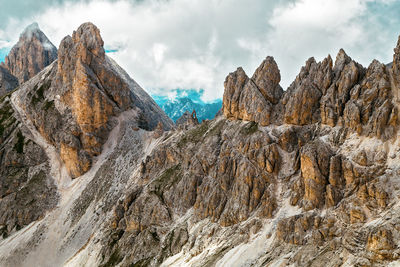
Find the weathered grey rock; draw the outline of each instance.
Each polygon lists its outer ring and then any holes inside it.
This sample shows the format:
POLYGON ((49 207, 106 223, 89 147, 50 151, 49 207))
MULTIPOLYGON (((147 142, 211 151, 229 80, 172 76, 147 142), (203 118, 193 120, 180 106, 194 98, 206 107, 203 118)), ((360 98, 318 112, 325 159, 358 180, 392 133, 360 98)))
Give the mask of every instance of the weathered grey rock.
POLYGON ((41 219, 50 210, 56 206, 58 198, 53 179, 49 174, 50 170, 48 159, 43 149, 31 139, 17 114, 13 109, 8 96, 0 100, 0 210, 0 239, 5 238, 14 232, 19 230, 32 222, 41 219))
POLYGON ((187 111, 179 118, 178 119, 175 124, 180 128, 188 129, 189 128, 195 126, 199 124, 195 110, 193 110, 191 114, 189 111, 187 111))
MULTIPOLYGON (((397 45, 394 49, 394 52, 393 61, 391 64, 391 68, 394 80, 395 86, 397 87, 397 91, 400 87, 400 77, 399 79, 400 73, 400 35, 399 38, 397 45)), ((399 100, 399 96, 397 94, 397 100, 399 100)))
POLYGON ((18 81, 16 77, 11 74, 8 70, 1 66, 0 67, 0 97, 7 94, 18 86, 18 81))
POLYGON ((274 58, 269 56, 262 63, 257 69, 253 75, 252 79, 262 94, 269 102, 273 104, 277 104, 281 98, 283 94, 283 90, 279 84, 281 79, 280 72, 274 58))
POLYGON ((321 119, 322 123, 334 126, 338 123, 339 119, 343 114, 346 102, 350 99, 350 90, 357 84, 364 74, 364 70, 362 66, 354 61, 341 49, 336 58, 335 64, 332 70, 332 78, 330 87, 329 87, 321 100, 321 119))
POLYGON ((97 27, 90 23, 85 23, 79 27, 72 37, 68 36, 62 40, 58 54, 58 60, 49 68, 24 85, 20 96, 32 121, 46 139, 58 149, 61 158, 72 177, 77 177, 88 171, 92 165, 93 158, 101 153, 102 145, 106 142, 109 133, 114 124, 111 119, 125 111, 131 110, 132 119, 137 121, 138 127, 151 130, 160 122, 166 130, 170 129, 173 123, 144 91, 114 62, 105 55, 102 38, 97 27))
POLYGON ((1 64, 2 66, 9 70, 9 72, 17 78, 20 84, 25 82, 34 76, 47 66, 57 59, 57 49, 40 29, 37 23, 33 23, 26 28, 20 36, 18 43, 13 47, 5 59, 5 62, 1 64))
POLYGON ((238 68, 235 72, 230 74, 226 79, 224 85, 225 87, 223 105, 223 112, 226 117, 250 121, 254 121, 264 126, 269 125, 273 119, 273 112, 274 104, 277 104, 282 96, 283 91, 279 84, 280 80, 280 73, 276 63, 272 57, 267 57, 256 71, 250 80, 242 68, 238 68))

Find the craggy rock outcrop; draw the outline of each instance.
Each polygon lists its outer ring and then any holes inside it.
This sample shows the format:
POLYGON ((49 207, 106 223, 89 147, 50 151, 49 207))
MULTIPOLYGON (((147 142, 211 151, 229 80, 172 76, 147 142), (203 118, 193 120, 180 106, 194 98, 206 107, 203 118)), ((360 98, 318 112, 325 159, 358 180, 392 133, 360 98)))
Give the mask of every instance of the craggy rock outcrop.
POLYGON ((2 66, 9 70, 9 72, 17 78, 20 84, 25 82, 34 76, 57 59, 57 49, 40 29, 37 23, 33 23, 26 28, 20 36, 18 43, 11 49, 2 66))
POLYGON ((177 120, 175 124, 180 128, 184 128, 187 129, 191 127, 195 126, 199 124, 199 122, 197 118, 197 115, 195 110, 191 113, 188 111, 187 111, 177 120))
POLYGON ((326 89, 331 78, 331 70, 332 64, 330 56, 321 63, 316 63, 314 58, 310 58, 302 68, 300 73, 288 89, 282 101, 286 108, 284 114, 284 122, 289 124, 304 125, 317 122, 320 118, 319 105, 319 101, 322 95, 322 90, 326 89))
POLYGON ((19 96, 32 121, 47 141, 56 146, 69 173, 73 177, 77 177, 88 171, 92 165, 93 158, 99 155, 110 131, 116 122, 113 118, 126 111, 131 110, 130 116, 139 123, 139 127, 146 129, 153 129, 160 121, 166 130, 170 129, 173 123, 161 110, 155 103, 114 61, 106 56, 99 30, 92 23, 85 23, 79 27, 72 37, 68 36, 62 40, 58 53, 58 60, 47 69, 39 74, 20 89, 19 96))
POLYGON ((264 126, 268 125, 274 120, 273 113, 274 105, 278 103, 283 94, 283 89, 279 86, 280 78, 280 72, 277 65, 272 57, 267 57, 256 71, 251 79, 246 74, 242 68, 238 68, 234 73, 229 74, 225 81, 225 90, 223 100, 223 112, 226 117, 256 122, 264 126))
MULTIPOLYGON (((396 48, 394 50, 394 54, 393 61, 389 67, 392 69, 392 72, 394 84, 398 90, 400 87, 400 45, 400 35, 399 38, 396 48)), ((395 100, 399 101, 400 100, 399 97, 400 97, 397 93, 396 95, 397 99, 395 100)))
POLYGON ((329 147, 323 143, 317 142, 308 144, 303 147, 300 152, 300 162, 301 170, 304 186, 304 199, 305 201, 304 206, 306 210, 312 209, 317 207, 321 207, 324 205, 325 201, 324 195, 328 181, 330 159, 332 155, 332 153, 329 147))
POLYGON ((27 130, 23 125, 21 119, 14 110, 11 103, 9 94, 0 99, 0 209, 0 235, 4 238, 26 226, 32 222, 42 218, 46 212, 50 210, 56 206, 58 198, 53 179, 50 174, 50 168, 47 157, 43 149, 36 143, 32 139, 27 130))
POLYGON ((343 111, 350 96, 350 91, 363 75, 363 67, 347 56, 343 50, 340 50, 336 58, 334 67, 330 55, 321 62, 317 63, 314 58, 310 58, 288 90, 282 102, 286 107, 285 111, 284 122, 292 124, 302 125, 320 122, 333 127, 339 122, 339 118, 343 115, 343 111))
POLYGON ((341 49, 337 55, 334 67, 330 71, 326 71, 332 73, 331 85, 323 93, 324 95, 321 101, 321 122, 333 127, 339 122, 339 119, 343 114, 346 102, 350 99, 350 90, 361 80, 364 75, 365 70, 362 66, 354 61, 341 49))
POLYGON ((0 67, 0 97, 4 96, 5 95, 14 89, 18 86, 18 81, 16 77, 12 75, 9 71, 1 66, 0 67))
POLYGON ((123 264, 143 262, 159 264, 167 257, 177 254, 189 241, 187 225, 183 224, 165 234, 164 229, 173 223, 176 216, 183 216, 189 209, 194 208, 193 220, 209 219, 225 227, 236 225, 254 215, 264 218, 270 218, 274 216, 277 207, 276 196, 276 175, 280 169, 281 160, 278 147, 268 135, 260 131, 257 124, 251 122, 245 125, 227 121, 222 118, 216 121, 205 121, 201 124, 190 129, 164 143, 141 163, 139 184, 132 188, 125 198, 114 210, 111 224, 112 232, 123 233, 116 241, 120 255, 127 255, 123 264), (149 234, 157 238, 149 238, 151 242, 139 243, 149 234), (130 240, 136 240, 133 247, 124 246, 130 240), (143 255, 140 251, 147 251, 143 255))
MULTIPOLYGON (((375 136, 382 139, 387 139, 394 136, 398 125, 397 90, 395 86, 396 82, 391 83, 391 73, 387 66, 374 60, 367 70, 352 59, 341 49, 336 58, 334 65, 330 55, 321 62, 317 63, 313 57, 309 59, 287 91, 283 93, 279 88, 279 71, 274 61, 269 57, 257 70, 252 79, 248 78, 242 69, 230 74, 225 80, 224 107, 224 115, 229 118, 258 122, 262 125, 268 125, 272 122, 277 125, 284 124, 305 125, 320 123, 325 125, 346 127, 360 135, 375 136)), ((398 69, 398 48, 394 56, 393 73, 394 81, 396 81, 398 69)))

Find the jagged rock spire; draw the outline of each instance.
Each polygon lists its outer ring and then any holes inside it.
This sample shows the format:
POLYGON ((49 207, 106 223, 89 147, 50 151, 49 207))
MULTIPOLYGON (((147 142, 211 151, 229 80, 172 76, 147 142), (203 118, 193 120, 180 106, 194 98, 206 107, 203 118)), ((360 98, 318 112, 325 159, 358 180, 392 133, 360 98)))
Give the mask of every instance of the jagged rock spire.
POLYGON ((283 90, 279 84, 280 80, 281 80, 280 71, 273 57, 268 56, 257 69, 252 77, 252 79, 257 86, 259 90, 266 99, 273 104, 277 104, 279 101, 283 94, 283 90))
POLYGON ((199 122, 197 118, 197 115, 195 110, 193 110, 191 114, 189 111, 186 111, 181 117, 177 119, 176 124, 179 128, 184 128, 186 129, 195 126, 199 124, 199 122))
MULTIPOLYGON (((298 75, 287 91, 283 92, 279 85, 280 77, 279 70, 271 57, 267 58, 256 71, 252 78, 248 78, 243 69, 238 68, 236 72, 229 74, 226 79, 223 106, 224 115, 228 118, 253 121, 263 125, 268 125, 272 122, 276 124, 282 124, 307 125, 317 123, 325 124, 331 126, 345 126, 358 133, 386 139, 392 136, 397 131, 398 119, 398 112, 393 102, 398 94, 398 88, 392 88, 389 75, 386 66, 377 61, 372 62, 368 69, 351 59, 341 48, 338 53, 334 65, 330 56, 319 62, 312 58, 308 59, 298 75)), ((400 39, 395 51, 393 63, 393 73, 395 85, 400 83, 400 39)))
POLYGON ((18 78, 19 83, 25 82, 34 76, 47 66, 51 64, 57 57, 57 49, 40 29, 37 23, 33 23, 26 28, 21 34, 18 43, 13 47, 2 65, 4 67, 13 75, 18 78))
POLYGON ((223 112, 226 117, 258 122, 262 125, 269 125, 272 119, 271 116, 273 105, 279 102, 283 94, 283 91, 279 84, 280 80, 280 73, 276 63, 272 57, 267 57, 255 72, 251 79, 248 77, 242 68, 238 68, 235 72, 229 74, 224 82, 225 90, 223 100, 223 112))

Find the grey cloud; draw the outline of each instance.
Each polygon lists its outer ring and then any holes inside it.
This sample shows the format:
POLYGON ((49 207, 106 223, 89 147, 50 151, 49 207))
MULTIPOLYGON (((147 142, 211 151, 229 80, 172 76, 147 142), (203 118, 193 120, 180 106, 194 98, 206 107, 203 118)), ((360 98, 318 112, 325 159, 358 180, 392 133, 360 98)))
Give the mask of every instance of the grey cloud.
POLYGON ((6 35, 16 39, 15 31, 36 20, 56 46, 65 35, 69 34, 83 22, 92 21, 99 27, 107 48, 119 51, 109 54, 151 93, 166 94, 177 88, 205 89, 205 99, 210 100, 222 97, 224 80, 227 74, 242 65, 249 76, 267 55, 274 56, 281 70, 283 87, 288 86, 308 57, 314 56, 319 60, 330 54, 334 57, 339 49, 343 48, 355 59, 366 65, 375 57, 386 63, 391 57, 396 40, 399 22, 398 13, 400 6, 396 1, 350 0, 301 0, 296 1, 280 0, 194 0, 98 1, 72 2, 47 1, 51 6, 41 3, 36 12, 20 16, 19 20, 6 26, 6 35), (323 1, 327 6, 321 5, 323 1))

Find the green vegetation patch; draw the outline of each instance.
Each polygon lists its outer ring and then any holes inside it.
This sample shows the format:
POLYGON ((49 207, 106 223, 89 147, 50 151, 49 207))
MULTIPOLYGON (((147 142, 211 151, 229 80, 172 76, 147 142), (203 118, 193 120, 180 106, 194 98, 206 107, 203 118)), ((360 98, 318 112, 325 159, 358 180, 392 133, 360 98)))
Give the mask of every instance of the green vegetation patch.
POLYGON ((7 97, 11 97, 12 93, 13 93, 20 88, 18 87, 14 89, 9 92, 1 97, 0 98, 0 103, 2 103, 7 97))
POLYGON ((166 189, 170 188, 176 184, 180 181, 182 177, 182 172, 180 163, 166 170, 156 179, 152 182, 150 186, 153 188, 152 192, 153 192, 158 196, 163 199, 163 193, 166 189))
POLYGON ((208 130, 210 122, 209 121, 205 121, 201 123, 201 124, 194 128, 187 131, 178 143, 178 147, 182 148, 183 147, 189 143, 197 143, 203 140, 205 134, 208 130))
POLYGON ((0 109, 0 123, 2 123, 8 119, 13 113, 13 110, 10 104, 11 103, 4 103, 4 104, 0 109))
POLYGON ((6 98, 12 96, 10 95, 18 89, 19 88, 16 88, 0 98, 0 137, 3 135, 6 129, 16 122, 16 120, 13 116, 14 111, 9 100, 6 100, 6 98))
POLYGON ((258 130, 258 123, 254 122, 250 122, 245 125, 245 126, 241 128, 240 133, 246 135, 250 135, 256 133, 258 130))
POLYGON ((5 129, 5 128, 1 123, 0 125, 0 137, 3 136, 5 129))
POLYGON ((0 237, 1 235, 3 239, 7 238, 8 237, 8 233, 7 226, 5 225, 0 225, 0 237))
POLYGON ((220 120, 215 126, 208 131, 207 136, 220 136, 222 132, 222 130, 225 124, 225 120, 220 120))
POLYGON ((101 265, 101 267, 113 267, 120 263, 123 259, 124 258, 120 256, 120 252, 119 249, 115 249, 113 253, 111 255, 109 259, 105 264, 101 265))

